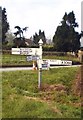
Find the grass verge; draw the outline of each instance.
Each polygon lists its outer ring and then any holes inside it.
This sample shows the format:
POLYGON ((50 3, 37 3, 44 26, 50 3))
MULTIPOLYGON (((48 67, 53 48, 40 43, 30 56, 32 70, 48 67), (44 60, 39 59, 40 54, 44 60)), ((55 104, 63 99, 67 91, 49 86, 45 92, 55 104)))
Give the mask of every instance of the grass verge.
POLYGON ((81 114, 81 103, 80 96, 75 95, 72 90, 72 86, 76 75, 79 70, 79 67, 74 67, 72 68, 62 68, 50 69, 49 71, 45 71, 45 69, 42 73, 42 89, 40 90, 38 90, 38 71, 22 71, 4 72, 2 74, 2 93, 3 91, 2 98, 2 114, 3 118, 80 118, 81 114))
MULTIPOLYGON (((29 63, 26 59, 26 56, 22 55, 17 55, 7 54, 3 54, 2 57, 2 64, 3 66, 7 66, 10 65, 8 66, 15 65, 32 65, 32 61, 29 61, 29 63)), ((79 62, 79 59, 77 57, 69 56, 58 56, 52 55, 54 56, 45 55, 47 56, 43 56, 43 59, 55 59, 66 60, 70 60, 75 62, 79 62)), ((0 63, 0 65, 1 65, 1 64, 0 63)))

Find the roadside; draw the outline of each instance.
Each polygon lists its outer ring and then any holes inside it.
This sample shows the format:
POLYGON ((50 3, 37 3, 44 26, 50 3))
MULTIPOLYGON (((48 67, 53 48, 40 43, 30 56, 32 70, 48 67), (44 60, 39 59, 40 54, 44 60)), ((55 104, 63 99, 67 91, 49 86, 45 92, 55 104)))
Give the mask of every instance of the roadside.
MULTIPOLYGON (((10 71, 23 70, 33 70, 33 67, 21 67, 17 66, 19 67, 8 67, 0 68, 0 71, 10 71)), ((52 66, 49 68, 56 68, 69 67, 80 67, 82 65, 73 65, 71 66, 52 66)))

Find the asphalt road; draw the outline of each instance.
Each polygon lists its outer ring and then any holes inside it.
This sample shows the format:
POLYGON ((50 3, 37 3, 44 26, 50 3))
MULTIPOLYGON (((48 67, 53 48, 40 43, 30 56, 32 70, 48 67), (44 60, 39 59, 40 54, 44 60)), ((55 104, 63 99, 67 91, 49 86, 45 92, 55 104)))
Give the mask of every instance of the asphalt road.
MULTIPOLYGON (((6 68, 0 68, 0 72, 5 71, 11 71, 24 70, 33 70, 33 68, 31 67, 8 67, 6 68)), ((67 67, 80 67, 82 65, 73 65, 71 66, 52 66, 49 68, 54 68, 67 67)))

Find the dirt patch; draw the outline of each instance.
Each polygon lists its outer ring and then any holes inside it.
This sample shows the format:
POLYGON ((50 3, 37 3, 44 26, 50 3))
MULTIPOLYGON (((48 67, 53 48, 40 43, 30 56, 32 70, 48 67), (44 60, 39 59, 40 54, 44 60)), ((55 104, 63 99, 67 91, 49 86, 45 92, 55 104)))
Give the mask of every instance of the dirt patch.
POLYGON ((51 84, 53 85, 46 84, 42 84, 42 89, 41 87, 40 95, 41 99, 47 102, 55 101, 57 94, 56 96, 56 92, 58 92, 62 94, 62 93, 66 93, 66 87, 64 85, 60 84, 51 84))
POLYGON ((81 94, 81 90, 82 84, 81 79, 81 75, 80 71, 76 74, 75 79, 73 82, 72 88, 72 92, 76 95, 80 96, 81 94))
POLYGON ((51 85, 45 84, 43 85, 42 86, 42 91, 46 92, 49 91, 66 91, 66 87, 64 85, 60 84, 55 84, 51 85))

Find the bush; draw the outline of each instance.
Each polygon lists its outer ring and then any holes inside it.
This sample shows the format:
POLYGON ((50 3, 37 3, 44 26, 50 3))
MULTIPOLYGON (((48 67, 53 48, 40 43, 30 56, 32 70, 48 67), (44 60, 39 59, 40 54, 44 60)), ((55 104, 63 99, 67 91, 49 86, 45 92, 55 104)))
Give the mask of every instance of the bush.
POLYGON ((43 51, 55 51, 55 48, 51 45, 47 45, 43 46, 43 51))
POLYGON ((59 56, 64 56, 68 54, 65 52, 60 52, 50 51, 46 52, 48 51, 44 51, 43 54, 44 55, 50 55, 48 56, 52 55, 59 56))

